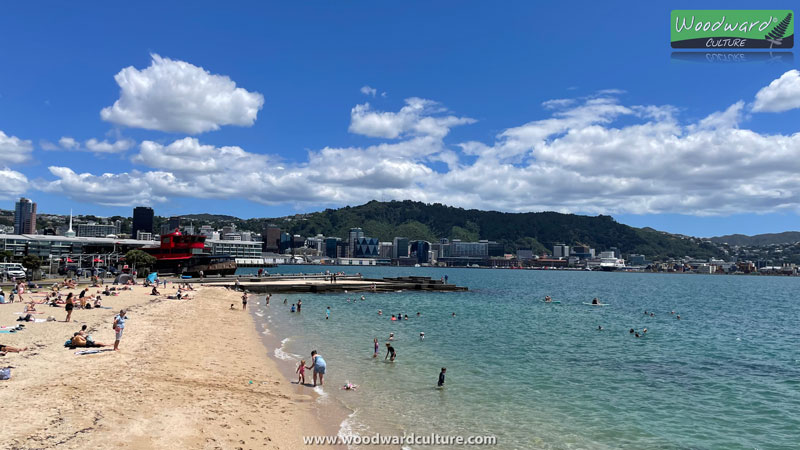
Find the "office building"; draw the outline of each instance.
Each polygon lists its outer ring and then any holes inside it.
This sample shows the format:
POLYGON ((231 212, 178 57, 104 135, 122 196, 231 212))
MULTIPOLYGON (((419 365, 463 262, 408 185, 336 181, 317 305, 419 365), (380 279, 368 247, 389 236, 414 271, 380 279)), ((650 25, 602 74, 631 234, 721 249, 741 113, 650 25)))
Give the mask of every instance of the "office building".
POLYGON ((267 224, 264 228, 262 234, 262 248, 264 252, 273 253, 279 253, 280 247, 280 241, 282 232, 280 228, 272 224, 267 224))
POLYGON ((360 238, 364 238, 364 231, 360 228, 351 228, 348 235, 348 240, 347 240, 349 252, 348 251, 348 256, 354 256, 356 241, 360 238))
POLYGON ((133 211, 133 216, 131 236, 138 236, 139 231, 152 234, 153 230, 154 214, 153 209, 149 207, 141 207, 135 207, 133 211))
POLYGON ((417 241, 412 241, 410 245, 411 256, 415 258, 418 264, 427 264, 431 262, 431 258, 430 256, 431 250, 431 246, 430 242, 419 240, 417 241))
POLYGON ((79 237, 105 237, 109 235, 119 235, 121 225, 118 221, 113 224, 100 224, 92 222, 84 224, 77 224, 75 230, 76 235, 79 237))
POLYGON ((29 199, 23 197, 15 204, 14 225, 14 234, 20 235, 25 234, 36 234, 36 211, 37 205, 29 199))
POLYGON ((570 255, 570 247, 566 245, 560 244, 556 244, 553 249, 553 257, 556 258, 568 258, 570 255))
POLYGON ((392 258, 396 259, 399 258, 404 258, 409 256, 409 239, 404 237, 395 237, 393 240, 392 258))
POLYGON ((355 239, 355 244, 353 248, 353 258, 377 258, 379 255, 379 242, 377 238, 362 237, 355 239))

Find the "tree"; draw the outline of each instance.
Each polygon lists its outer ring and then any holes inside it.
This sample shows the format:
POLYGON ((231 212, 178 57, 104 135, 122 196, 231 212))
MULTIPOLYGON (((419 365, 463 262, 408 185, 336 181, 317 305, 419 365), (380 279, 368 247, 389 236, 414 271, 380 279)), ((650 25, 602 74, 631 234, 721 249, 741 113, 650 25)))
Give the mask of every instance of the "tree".
POLYGON ((28 270, 28 279, 39 279, 37 272, 41 266, 41 261, 39 257, 35 255, 27 255, 23 257, 21 264, 28 270))
POLYGON ((148 269, 156 265, 156 258, 149 254, 143 251, 134 249, 127 252, 125 256, 125 260, 127 264, 133 268, 148 268, 148 269))
POLYGON ((23 257, 22 262, 23 267, 29 270, 34 271, 41 267, 41 261, 39 257, 35 255, 28 255, 23 257))
POLYGON ((6 250, 2 250, 4 251, 0 251, 0 261, 5 262, 11 262, 14 256, 13 252, 6 250))

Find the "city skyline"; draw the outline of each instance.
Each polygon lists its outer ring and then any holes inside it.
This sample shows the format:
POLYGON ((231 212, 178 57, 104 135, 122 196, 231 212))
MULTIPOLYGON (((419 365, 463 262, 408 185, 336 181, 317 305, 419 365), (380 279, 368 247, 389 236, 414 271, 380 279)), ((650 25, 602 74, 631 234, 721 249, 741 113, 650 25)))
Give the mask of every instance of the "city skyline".
MULTIPOLYGON (((752 234, 797 230, 800 185, 795 161, 800 153, 800 72, 785 64, 688 64, 671 61, 666 24, 670 8, 636 4, 621 12, 585 2, 571 32, 553 49, 559 23, 539 19, 569 15, 571 7, 512 5, 515 21, 498 23, 491 19, 510 16, 507 8, 489 7, 477 15, 475 5, 439 3, 425 16, 417 3, 403 7, 317 4, 311 11, 296 6, 238 5, 227 14, 207 15, 211 4, 198 3, 197 12, 166 5, 161 16, 145 18, 136 9, 119 13, 89 4, 36 10, 26 5, 8 5, 0 24, 19 44, 3 51, 11 71, 0 72, 0 200, 11 206, 20 196, 36 199, 40 212, 65 214, 71 209, 94 215, 130 215, 132 206, 147 205, 167 216, 207 212, 242 217, 276 217, 381 200, 412 200, 470 208, 511 212, 546 211, 613 215, 620 223, 703 237, 736 233, 752 234), (600 32, 606 50, 587 55, 583 43, 600 32), (164 26, 169 23, 192 38, 189 43, 164 26), (391 34, 413 23, 420 33, 391 34), (142 29, 120 30, 119 23, 142 23, 142 29), (216 26, 227 30, 224 40, 214 39, 216 26), (489 41, 472 32, 477 29, 494 38, 489 41), (336 29, 326 19, 336 16, 336 29), (243 26, 230 27, 235 17, 243 26)), ((724 6, 747 8, 744 1, 724 6)))

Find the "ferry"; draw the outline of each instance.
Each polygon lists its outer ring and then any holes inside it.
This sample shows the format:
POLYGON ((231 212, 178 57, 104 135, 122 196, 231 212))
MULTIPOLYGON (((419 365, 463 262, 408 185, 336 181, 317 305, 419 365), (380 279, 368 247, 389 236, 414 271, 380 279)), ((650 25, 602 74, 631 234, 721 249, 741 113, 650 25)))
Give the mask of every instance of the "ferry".
POLYGON ((624 259, 612 258, 601 258, 599 268, 604 271, 612 271, 625 268, 625 263, 624 259))
POLYGON ((200 235, 184 235, 177 228, 174 232, 161 236, 160 246, 146 247, 141 249, 157 259, 156 268, 157 272, 196 277, 202 272, 204 276, 220 276, 233 275, 238 267, 235 260, 231 255, 213 255, 205 251, 205 244, 206 236, 200 235))

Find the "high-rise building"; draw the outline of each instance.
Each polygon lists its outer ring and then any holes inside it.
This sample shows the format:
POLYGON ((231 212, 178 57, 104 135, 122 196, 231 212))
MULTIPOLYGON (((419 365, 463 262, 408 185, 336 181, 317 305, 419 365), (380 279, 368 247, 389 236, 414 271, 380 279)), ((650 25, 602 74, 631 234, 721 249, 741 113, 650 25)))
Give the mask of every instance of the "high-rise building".
POLYGON ((111 224, 99 224, 92 222, 85 224, 77 224, 75 232, 78 237, 105 237, 109 235, 118 235, 120 232, 120 223, 118 222, 111 224))
POLYGON ((392 254, 393 258, 403 258, 409 256, 409 239, 404 237, 395 237, 393 241, 392 254))
POLYGON ((338 251, 338 247, 340 242, 340 238, 332 237, 328 237, 324 239, 324 243, 325 248, 324 253, 326 257, 332 258, 336 258, 339 256, 338 251))
POLYGON ((264 252, 279 253, 280 249, 280 243, 282 230, 275 225, 271 224, 266 224, 263 230, 262 235, 262 248, 264 252))
POLYGON ((138 232, 141 231, 145 233, 153 233, 153 225, 154 213, 152 208, 140 206, 141 207, 135 207, 133 211, 133 216, 131 236, 139 236, 138 232))
POLYGON ((36 234, 36 211, 37 205, 29 199, 23 197, 15 204, 14 227, 14 234, 36 234))
POLYGON ((348 235, 348 244, 349 252, 347 256, 353 256, 355 252, 355 248, 357 240, 365 237, 364 233, 362 229, 357 227, 355 228, 351 228, 348 235))
POLYGON ((560 244, 556 244, 554 247, 553 252, 553 256, 556 258, 567 258, 571 255, 570 247, 566 245, 560 244))

